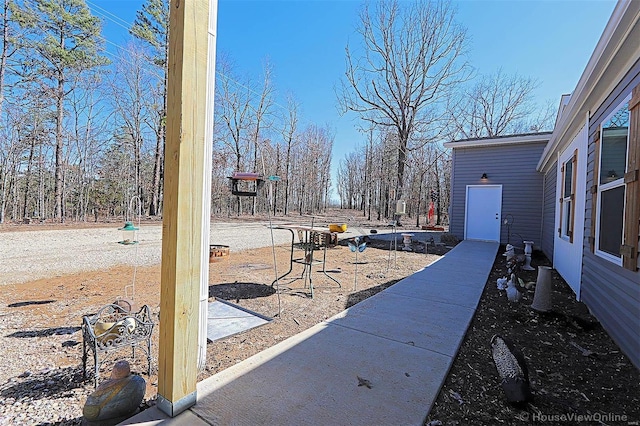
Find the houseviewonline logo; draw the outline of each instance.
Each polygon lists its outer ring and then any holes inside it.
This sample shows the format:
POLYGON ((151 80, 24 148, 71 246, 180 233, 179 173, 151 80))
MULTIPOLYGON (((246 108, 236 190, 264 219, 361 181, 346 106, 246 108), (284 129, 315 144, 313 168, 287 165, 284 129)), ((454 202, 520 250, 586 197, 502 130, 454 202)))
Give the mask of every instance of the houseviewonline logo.
POLYGON ((599 413, 597 412, 588 414, 568 413, 549 414, 541 413, 523 413, 527 419, 536 422, 594 422, 598 423, 615 422, 626 422, 627 425, 640 425, 640 424, 637 420, 633 421, 625 414, 607 413, 599 413))

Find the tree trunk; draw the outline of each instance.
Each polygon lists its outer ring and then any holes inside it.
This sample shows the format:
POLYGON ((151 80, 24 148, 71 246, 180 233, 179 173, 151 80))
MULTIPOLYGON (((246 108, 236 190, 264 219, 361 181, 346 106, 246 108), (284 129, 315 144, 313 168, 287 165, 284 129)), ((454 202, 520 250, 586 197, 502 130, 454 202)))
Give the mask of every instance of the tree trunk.
MULTIPOLYGON (((399 140, 398 155, 396 191, 396 201, 402 199, 403 195, 403 189, 404 177, 406 158, 406 152, 408 140, 404 135, 399 135, 399 140)), ((401 215, 394 214, 394 218, 397 222, 397 226, 402 226, 401 221, 401 215)))
POLYGON ((151 197, 152 197, 149 208, 149 216, 157 216, 159 211, 160 183, 160 173, 163 154, 162 156, 164 141, 164 123, 161 119, 157 131, 156 144, 154 158, 154 163, 152 179, 152 184, 151 197))
POLYGON ((7 200, 7 196, 9 176, 6 166, 1 175, 2 177, 2 192, 0 196, 0 224, 5 222, 5 215, 7 200))
POLYGON ((373 178, 373 172, 372 168, 373 164, 372 158, 373 154, 373 138, 371 137, 369 146, 367 148, 367 175, 365 183, 366 184, 367 202, 368 209, 367 220, 371 221, 372 190, 373 178))
MULTIPOLYGON (((257 174, 258 166, 257 154, 258 148, 258 137, 256 134, 256 137, 254 141, 254 159, 253 172, 257 174)), ((251 215, 255 217, 256 209, 257 196, 252 198, 251 211, 251 215)), ((256 191, 257 189, 257 181, 256 183, 256 191)))
POLYGON ((416 216, 416 227, 420 228, 419 227, 420 225, 419 221, 420 215, 420 206, 422 194, 423 185, 424 173, 425 175, 424 171, 420 176, 420 180, 419 184, 417 201, 416 216))
POLYGON ((63 200, 62 196, 63 190, 63 166, 62 162, 63 146, 63 129, 64 107, 63 103, 64 99, 64 79, 59 75, 56 97, 56 137, 55 160, 55 216, 61 223, 64 222, 63 211, 63 200))
POLYGON ((436 225, 441 225, 441 193, 440 195, 441 189, 439 176, 438 165, 438 161, 436 160, 434 165, 435 165, 436 187, 436 214, 437 216, 436 225))
POLYGON ((39 171, 38 175, 39 183, 38 206, 40 219, 43 220, 47 217, 47 214, 45 206, 45 184, 44 161, 43 148, 41 143, 39 146, 39 156, 38 165, 39 171))
POLYGON ((6 69, 8 50, 10 42, 9 41, 9 2, 6 0, 4 0, 3 5, 3 17, 2 52, 0 58, 0 117, 2 113, 4 97, 4 85, 6 69))
POLYGON ((16 220, 18 216, 18 201, 17 186, 18 188, 17 182, 18 168, 16 164, 14 163, 12 171, 11 182, 10 182, 12 198, 12 220, 16 220))
MULTIPOLYGON (((23 213, 23 218, 26 218, 30 216, 28 207, 29 205, 30 179, 35 146, 35 134, 31 138, 27 168, 25 175, 25 181, 23 213)), ((34 127, 34 132, 36 134, 35 125, 34 127)))
MULTIPOLYGON (((279 181, 277 179, 272 186, 271 182, 269 185, 274 187, 273 192, 269 195, 272 196, 273 210, 273 216, 276 216, 277 209, 277 205, 278 185, 279 181)), ((278 144, 276 147, 276 171, 275 169, 276 176, 279 176, 280 170, 280 148, 279 150, 280 145, 278 144)))
POLYGON ((285 174, 285 189, 284 212, 284 216, 287 216, 288 212, 289 200, 290 183, 289 175, 290 171, 291 151, 291 141, 289 141, 287 149, 286 161, 285 174))

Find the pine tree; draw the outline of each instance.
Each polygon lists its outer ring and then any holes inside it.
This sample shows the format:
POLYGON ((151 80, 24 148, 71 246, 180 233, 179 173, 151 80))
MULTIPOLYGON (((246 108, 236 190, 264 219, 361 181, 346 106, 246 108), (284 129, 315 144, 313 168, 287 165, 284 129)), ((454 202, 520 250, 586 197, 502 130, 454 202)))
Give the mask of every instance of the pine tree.
POLYGON ((55 217, 64 222, 63 197, 63 160, 64 140, 63 123, 65 115, 65 100, 72 89, 73 78, 85 71, 107 64, 107 58, 100 55, 102 48, 101 37, 101 20, 91 14, 84 0, 26 0, 14 7, 13 17, 21 27, 28 30, 24 38, 18 41, 24 50, 25 64, 29 73, 29 78, 36 79, 41 86, 43 92, 50 95, 55 105, 56 118, 55 141, 55 217))

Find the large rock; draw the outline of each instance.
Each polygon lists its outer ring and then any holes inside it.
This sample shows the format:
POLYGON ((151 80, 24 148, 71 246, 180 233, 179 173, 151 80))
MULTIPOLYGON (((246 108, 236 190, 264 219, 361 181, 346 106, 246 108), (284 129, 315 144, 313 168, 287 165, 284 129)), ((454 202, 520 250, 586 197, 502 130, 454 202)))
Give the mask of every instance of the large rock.
POLYGON ((102 383, 98 387, 88 398, 83 408, 84 424, 95 426, 101 426, 114 425, 122 421, 135 414, 145 394, 146 388, 146 382, 141 376, 130 374, 130 367, 128 361, 118 361, 114 366, 110 379, 102 383))

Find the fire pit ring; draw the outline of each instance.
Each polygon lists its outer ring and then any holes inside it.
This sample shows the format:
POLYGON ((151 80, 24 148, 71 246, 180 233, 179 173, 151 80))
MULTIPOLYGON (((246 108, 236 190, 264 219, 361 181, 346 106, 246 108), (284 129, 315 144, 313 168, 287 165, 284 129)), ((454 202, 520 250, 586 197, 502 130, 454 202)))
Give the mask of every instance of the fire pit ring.
POLYGON ((225 245, 220 245, 214 244, 210 246, 210 251, 209 262, 212 263, 224 260, 229 257, 230 251, 229 246, 225 245))

